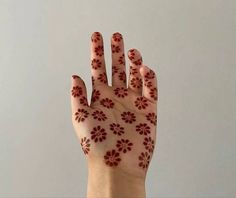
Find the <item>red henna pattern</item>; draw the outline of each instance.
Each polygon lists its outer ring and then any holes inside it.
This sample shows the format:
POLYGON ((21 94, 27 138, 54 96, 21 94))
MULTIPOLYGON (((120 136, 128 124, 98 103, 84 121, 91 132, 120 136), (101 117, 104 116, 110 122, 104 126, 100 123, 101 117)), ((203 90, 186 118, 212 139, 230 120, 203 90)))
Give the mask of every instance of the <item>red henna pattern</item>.
POLYGON ((139 157, 138 160, 139 158, 139 167, 141 167, 143 169, 147 169, 149 165, 151 157, 147 152, 142 152, 139 157))
POLYGON ((143 143, 143 145, 146 147, 144 148, 150 152, 148 153, 153 153, 154 147, 154 140, 150 137, 145 137, 143 143))
POLYGON ((85 137, 84 137, 82 138, 81 139, 81 144, 80 142, 83 151, 85 155, 88 154, 89 150, 90 152, 90 139, 85 137))
POLYGON ((110 130, 113 131, 114 134, 120 136, 123 134, 124 134, 124 127, 120 126, 120 124, 113 123, 111 124, 110 125, 110 130))
POLYGON ((131 84, 133 88, 141 88, 142 86, 142 79, 138 77, 135 77, 131 79, 131 84))
POLYGON ((75 114, 75 120, 79 121, 77 122, 82 122, 88 117, 89 113, 84 109, 78 109, 76 113, 75 114))
POLYGON ((111 46, 112 48, 112 53, 119 53, 120 51, 120 47, 112 44, 111 46))
POLYGON ((141 58, 133 62, 135 65, 141 65, 142 63, 142 56, 141 58))
POLYGON ((147 81, 155 78, 155 73, 151 70, 145 74, 145 81, 147 81))
POLYGON ((125 64, 125 62, 124 53, 119 57, 118 62, 123 65, 125 64))
POLYGON ((72 96, 77 97, 81 96, 83 92, 82 93, 82 88, 78 86, 75 86, 73 87, 71 93, 72 91, 72 96))
POLYGON ((96 69, 101 68, 102 62, 98 59, 96 59, 94 58, 91 63, 93 69, 98 70, 96 69))
POLYGON ((119 73, 119 80, 120 80, 125 83, 126 81, 126 75, 125 71, 123 71, 119 73))
POLYGON ((135 51, 136 50, 133 49, 129 50, 128 56, 130 60, 133 60, 135 57, 135 51))
POLYGON ((157 115, 154 113, 148 113, 146 116, 147 120, 156 126, 157 124, 157 115))
POLYGON ((114 76, 117 72, 118 74, 119 69, 118 66, 113 65, 112 68, 112 76, 114 76))
POLYGON ((152 88, 150 91, 150 95, 156 102, 157 98, 157 88, 155 87, 156 88, 152 88))
POLYGON ((123 38, 121 34, 119 33, 114 33, 113 36, 113 40, 116 42, 120 42, 123 38))
POLYGON ((107 77, 105 72, 100 74, 99 75, 98 80, 103 83, 107 83, 107 77))
POLYGON ((136 131, 141 135, 146 135, 150 134, 150 127, 145 123, 140 123, 140 124, 136 126, 136 131))
POLYGON ((100 96, 101 95, 99 90, 94 89, 92 93, 92 102, 97 102, 95 101, 99 100, 100 96))
POLYGON ((105 98, 101 100, 100 104, 109 109, 109 108, 113 108, 114 107, 114 103, 111 99, 107 98, 105 98))
POLYGON ((136 67, 132 66, 130 66, 130 75, 133 75, 138 74, 138 69, 136 67))
POLYGON ((125 98, 123 97, 128 96, 128 89, 123 87, 119 87, 115 89, 114 92, 117 97, 120 97, 125 98))
POLYGON ((83 97, 80 98, 80 104, 84 106, 88 106, 87 99, 87 98, 83 96, 83 97))
POLYGON ((125 153, 129 151, 131 151, 133 145, 132 141, 131 143, 128 139, 120 139, 122 140, 118 140, 116 146, 118 150, 119 151, 125 153))
POLYGON ((103 46, 98 45, 100 46, 95 47, 94 51, 98 57, 99 55, 100 57, 104 55, 104 50, 103 46))
POLYGON ((93 112, 92 116, 93 116, 94 119, 101 121, 105 121, 107 118, 104 112, 102 111, 95 110, 97 111, 93 112))
POLYGON ((142 109, 146 109, 147 105, 148 107, 148 102, 146 98, 145 100, 145 98, 141 96, 142 97, 138 97, 135 102, 135 106, 140 110, 142 109))
POLYGON ((96 128, 95 126, 91 132, 91 139, 95 141, 95 142, 99 142, 97 141, 101 142, 105 140, 106 138, 107 133, 106 133, 105 129, 100 126, 97 126, 96 128))
POLYGON ((149 88, 151 88, 153 85, 151 81, 145 81, 144 85, 149 88))
POLYGON ((101 40, 101 36, 99 32, 95 32, 92 36, 91 40, 93 41, 91 42, 95 42, 95 43, 101 40))
POLYGON ((127 123, 131 123, 130 124, 136 121, 136 117, 135 117, 134 113, 132 113, 128 111, 129 112, 124 112, 121 114, 122 120, 123 120, 127 123))
POLYGON ((117 151, 113 149, 114 150, 108 151, 107 151, 104 157, 105 163, 109 166, 114 167, 112 166, 117 166, 120 162, 121 160, 119 152, 117 152, 117 151))

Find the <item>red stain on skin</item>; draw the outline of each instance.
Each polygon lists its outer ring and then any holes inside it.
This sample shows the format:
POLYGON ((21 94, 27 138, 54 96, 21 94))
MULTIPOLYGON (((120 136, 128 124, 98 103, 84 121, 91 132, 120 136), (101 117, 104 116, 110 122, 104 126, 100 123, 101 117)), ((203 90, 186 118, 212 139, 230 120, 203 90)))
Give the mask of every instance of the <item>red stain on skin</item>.
POLYGON ((96 59, 94 58, 91 63, 92 68, 96 70, 99 68, 101 68, 102 64, 102 62, 98 59, 96 59))
POLYGON ((95 80, 93 76, 91 77, 92 83, 93 87, 95 83, 95 80))
POLYGON ((113 124, 110 124, 110 130, 113 131, 113 134, 120 136, 123 134, 124 134, 124 127, 123 127, 119 124, 115 123, 111 123, 113 124))
POLYGON ((82 122, 88 117, 89 113, 84 109, 78 109, 76 113, 75 114, 75 120, 79 122, 82 122))
POLYGON ((109 109, 114 107, 114 103, 111 99, 107 98, 105 98, 101 100, 100 104, 109 109))
POLYGON ((154 149, 154 140, 150 137, 145 137, 143 143, 143 145, 146 147, 144 148, 150 152, 148 153, 153 153, 154 149))
POLYGON ((120 42, 123 38, 121 34, 119 33, 115 33, 115 35, 114 33, 112 37, 115 42, 120 42))
POLYGON ((133 144, 134 143, 132 143, 127 139, 120 139, 122 140, 118 140, 116 146, 119 152, 121 152, 125 153, 129 151, 131 151, 133 144))
POLYGON ((141 167, 143 169, 147 169, 149 165, 151 157, 149 154, 150 153, 144 152, 142 152, 139 157, 138 160, 139 158, 139 167, 141 167))
POLYGON ((81 96, 83 93, 82 88, 78 86, 75 86, 73 87, 71 93, 72 91, 72 96, 77 97, 81 96))
POLYGON ((114 150, 108 151, 107 151, 104 157, 105 163, 109 166, 111 167, 118 166, 118 164, 119 164, 121 160, 119 152, 117 152, 117 151, 113 149, 114 150))
POLYGON ((80 143, 83 151, 85 155, 89 153, 90 149, 90 139, 85 137, 83 137, 82 139, 81 137, 81 142, 80 143))
POLYGON ((151 123, 156 126, 157 124, 157 115, 154 113, 149 113, 146 115, 146 119, 151 123))
POLYGON ((135 102, 135 106, 140 110, 142 109, 146 109, 148 105, 148 102, 146 98, 145 100, 145 98, 141 96, 142 97, 138 97, 135 102))
POLYGON ((94 32, 94 34, 92 36, 91 41, 95 43, 96 43, 101 40, 101 36, 99 32, 94 32))
POLYGON ((95 46, 94 51, 96 55, 101 57, 102 56, 104 55, 104 50, 103 46, 100 46, 100 45, 96 47, 95 46))
POLYGON ((126 123, 130 123, 130 124, 136 121, 136 115, 135 117, 134 113, 132 113, 128 111, 129 112, 124 112, 121 114, 122 120, 126 122, 126 123))
POLYGON ((107 118, 104 112, 102 111, 96 110, 95 113, 94 111, 92 115, 95 120, 101 121, 105 121, 107 118))
POLYGON ((92 93, 92 102, 97 102, 95 101, 99 100, 101 94, 99 90, 94 89, 92 93))
POLYGON ((100 74, 99 73, 98 79, 99 81, 105 84, 107 83, 107 77, 105 72, 100 74))
POLYGON ((112 50, 112 53, 119 53, 120 51, 120 47, 112 44, 111 46, 112 50))
POLYGON ((136 126, 136 131, 141 135, 146 135, 150 134, 150 127, 145 123, 140 123, 140 124, 136 126))
POLYGON ((120 98, 124 98, 124 97, 128 96, 128 89, 127 88, 119 87, 115 89, 114 92, 116 96, 120 98))
POLYGON ((141 88, 142 86, 142 79, 138 77, 135 77, 131 79, 131 86, 134 88, 141 88))
POLYGON ((96 128, 95 126, 91 132, 91 139, 95 141, 93 142, 99 142, 97 141, 101 142, 105 140, 106 138, 107 133, 106 133, 105 129, 100 126, 97 126, 96 128))

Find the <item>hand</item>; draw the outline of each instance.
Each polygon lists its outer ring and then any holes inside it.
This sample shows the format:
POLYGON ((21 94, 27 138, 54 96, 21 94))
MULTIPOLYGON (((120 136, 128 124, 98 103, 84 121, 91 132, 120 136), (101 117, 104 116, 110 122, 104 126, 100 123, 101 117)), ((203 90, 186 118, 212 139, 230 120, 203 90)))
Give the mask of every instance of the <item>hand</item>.
POLYGON ((153 70, 148 67, 143 65, 140 52, 135 49, 128 50, 128 57, 130 61, 130 73, 127 87, 123 36, 119 33, 114 33, 111 39, 112 61, 112 86, 108 86, 104 56, 103 40, 102 35, 98 32, 94 32, 91 37, 91 67, 93 91, 90 105, 88 104, 87 97, 86 87, 82 79, 74 74, 72 77, 71 102, 72 106, 72 119, 73 125, 78 136, 84 153, 87 157, 89 167, 101 166, 103 170, 114 170, 132 177, 145 179, 146 173, 154 150, 156 139, 157 111, 157 85, 156 76, 153 70))

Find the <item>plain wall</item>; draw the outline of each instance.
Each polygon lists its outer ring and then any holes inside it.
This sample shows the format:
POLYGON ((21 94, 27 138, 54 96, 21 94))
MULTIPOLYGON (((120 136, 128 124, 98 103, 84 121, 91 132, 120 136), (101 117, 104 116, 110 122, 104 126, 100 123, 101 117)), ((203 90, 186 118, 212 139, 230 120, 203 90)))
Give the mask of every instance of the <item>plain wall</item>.
POLYGON ((111 67, 110 38, 113 32, 119 31, 124 35, 126 53, 130 48, 138 48, 142 53, 144 62, 157 72, 159 88, 157 149, 149 170, 146 183, 147 197, 236 197, 236 36, 236 0, 122 0, 118 1, 110 0, 99 1, 91 0, 0 0, 0 197, 49 197, 85 197, 87 176, 86 162, 71 123, 70 94, 70 81, 72 73, 80 75, 87 84, 89 95, 91 95, 90 62, 90 39, 92 32, 99 31, 104 35, 106 66, 111 67))

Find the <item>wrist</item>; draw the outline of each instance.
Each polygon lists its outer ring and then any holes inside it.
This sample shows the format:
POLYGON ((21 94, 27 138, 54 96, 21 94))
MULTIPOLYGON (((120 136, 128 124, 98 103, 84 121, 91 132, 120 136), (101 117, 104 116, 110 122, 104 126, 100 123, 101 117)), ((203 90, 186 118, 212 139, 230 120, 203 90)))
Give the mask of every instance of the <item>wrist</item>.
POLYGON ((133 197, 138 198, 144 198, 145 196, 145 177, 141 177, 129 174, 122 170, 122 168, 118 167, 110 167, 101 162, 92 162, 94 163, 89 162, 88 165, 88 181, 87 194, 87 198, 100 197, 106 198, 107 197, 112 198, 121 197, 125 198, 125 197, 129 198, 133 197))

